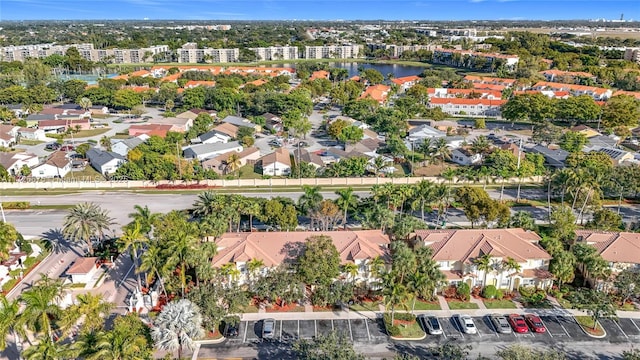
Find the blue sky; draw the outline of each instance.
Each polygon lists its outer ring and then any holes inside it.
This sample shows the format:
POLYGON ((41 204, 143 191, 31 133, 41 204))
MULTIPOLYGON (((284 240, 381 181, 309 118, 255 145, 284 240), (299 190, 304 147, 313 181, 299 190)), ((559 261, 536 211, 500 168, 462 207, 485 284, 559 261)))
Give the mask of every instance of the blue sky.
POLYGON ((0 0, 0 20, 118 19, 137 19, 222 20, 343 20, 361 19, 410 20, 414 19, 447 20, 486 19, 491 20, 509 19, 513 20, 526 19, 538 20, 607 18, 616 20, 623 12, 626 19, 640 20, 640 1, 636 0, 475 0, 28 0, 27 0, 0 0))

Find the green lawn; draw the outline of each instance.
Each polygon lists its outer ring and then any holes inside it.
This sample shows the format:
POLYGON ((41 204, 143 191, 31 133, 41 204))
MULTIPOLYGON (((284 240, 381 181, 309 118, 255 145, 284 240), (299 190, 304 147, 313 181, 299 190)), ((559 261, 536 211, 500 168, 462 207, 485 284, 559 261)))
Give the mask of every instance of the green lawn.
POLYGON ((362 303, 357 303, 350 306, 349 305, 350 310, 355 311, 379 311, 379 303, 377 302, 364 302, 362 303))
MULTIPOLYGON (((82 130, 78 132, 73 134, 73 139, 74 138, 79 138, 90 137, 100 135, 105 133, 111 129, 109 128, 97 128, 99 129, 82 130)), ((65 135, 64 139, 71 139, 72 137, 71 135, 65 135)))
POLYGON ((491 309, 515 309, 516 307, 515 303, 509 300, 485 300, 484 303, 486 308, 491 309))
POLYGON ((31 140, 21 139, 19 143, 21 144, 19 145, 26 145, 30 146, 37 145, 45 142, 43 141, 35 140, 31 140))
POLYGON ((400 335, 393 337, 400 338, 419 338, 425 336, 425 332, 415 320, 409 324, 400 323, 396 321, 396 325, 400 330, 400 335))
POLYGON ((624 305, 620 306, 618 306, 618 309, 624 311, 636 311, 638 310, 634 305, 629 303, 625 303, 624 305))
POLYGON ((414 310, 423 310, 421 311, 428 310, 441 310, 439 303, 435 302, 436 303, 420 301, 416 301, 414 310))
POLYGON ((254 171, 254 165, 247 164, 239 169, 240 173, 240 178, 243 179, 262 179, 262 175, 254 171))
POLYGON ((74 207, 74 205, 68 204, 52 204, 50 205, 32 205, 28 208, 30 209, 45 210, 66 210, 70 209, 74 207))
POLYGON ((599 336, 605 335, 604 329, 602 327, 599 322, 596 325, 594 330, 594 322, 592 316, 575 316, 576 320, 586 332, 592 335, 599 336))
POLYGON ((473 309, 477 309, 479 308, 477 304, 469 302, 453 301, 449 301, 448 304, 450 309, 453 310, 473 309))
POLYGON ((91 166, 87 165, 83 170, 79 171, 71 171, 63 178, 67 180, 72 179, 86 181, 90 181, 95 180, 102 181, 106 179, 91 166))
POLYGON ((259 308, 254 305, 246 305, 241 309, 241 313, 257 313, 259 308))

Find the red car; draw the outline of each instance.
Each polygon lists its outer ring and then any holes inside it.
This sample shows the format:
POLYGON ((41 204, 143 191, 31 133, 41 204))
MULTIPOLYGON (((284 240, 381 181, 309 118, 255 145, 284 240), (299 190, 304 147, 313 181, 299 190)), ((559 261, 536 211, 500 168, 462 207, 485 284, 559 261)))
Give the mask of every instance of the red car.
POLYGON ((516 314, 512 314, 508 316, 508 320, 514 331, 518 333, 528 333, 529 329, 525 320, 521 315, 516 314))
POLYGON ((539 333, 543 333, 547 330, 546 329, 541 319, 537 315, 531 314, 526 314, 525 316, 525 320, 527 324, 533 332, 539 333))
POLYGON ((73 151, 74 150, 74 146, 72 145, 65 145, 61 147, 60 150, 61 151, 65 152, 69 151, 73 151))

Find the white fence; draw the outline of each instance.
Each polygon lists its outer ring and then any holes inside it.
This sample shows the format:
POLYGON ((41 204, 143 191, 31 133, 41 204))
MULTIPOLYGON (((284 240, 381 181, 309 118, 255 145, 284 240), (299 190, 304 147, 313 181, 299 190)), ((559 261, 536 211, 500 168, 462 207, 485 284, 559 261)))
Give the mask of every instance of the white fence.
MULTIPOLYGON (((16 182, 12 183, 6 182, 0 183, 0 189, 9 190, 32 189, 153 189, 160 185, 177 187, 198 184, 210 187, 243 187, 248 188, 253 187, 257 188, 274 187, 299 187, 303 185, 322 186, 339 186, 368 187, 378 184, 390 183, 395 184, 414 184, 426 179, 435 183, 449 183, 445 179, 438 177, 409 177, 395 178, 361 177, 359 178, 321 178, 285 179, 249 179, 185 181, 142 181, 124 180, 104 181, 53 179, 34 181, 16 182)), ((523 183, 541 183, 544 178, 538 176, 524 179, 523 183)), ((518 178, 507 179, 507 184, 513 185, 519 183, 518 178)), ((453 179, 452 184, 466 184, 470 182, 453 179)), ((501 180, 489 182, 493 184, 500 184, 501 180)), ((483 182, 475 182, 474 185, 483 184, 483 182)))

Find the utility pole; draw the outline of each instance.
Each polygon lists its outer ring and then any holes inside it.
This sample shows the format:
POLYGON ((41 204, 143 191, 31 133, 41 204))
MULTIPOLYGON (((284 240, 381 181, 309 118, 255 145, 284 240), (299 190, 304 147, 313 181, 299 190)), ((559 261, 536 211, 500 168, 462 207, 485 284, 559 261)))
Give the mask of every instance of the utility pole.
MULTIPOLYGON (((519 175, 519 173, 521 162, 522 143, 522 139, 521 137, 519 143, 518 147, 517 166, 517 175, 519 175)), ((520 194, 521 186, 520 188, 521 182, 519 178, 519 180, 517 192, 516 202, 519 202, 520 198, 520 194)))
POLYGON ((6 223, 6 220, 4 211, 3 206, 1 200, 0 203, 0 210, 2 218, 3 223, 6 223))
POLYGON ((179 143, 177 142, 176 141, 177 159, 177 165, 179 173, 180 179, 182 179, 182 170, 180 160, 180 152, 179 143))

